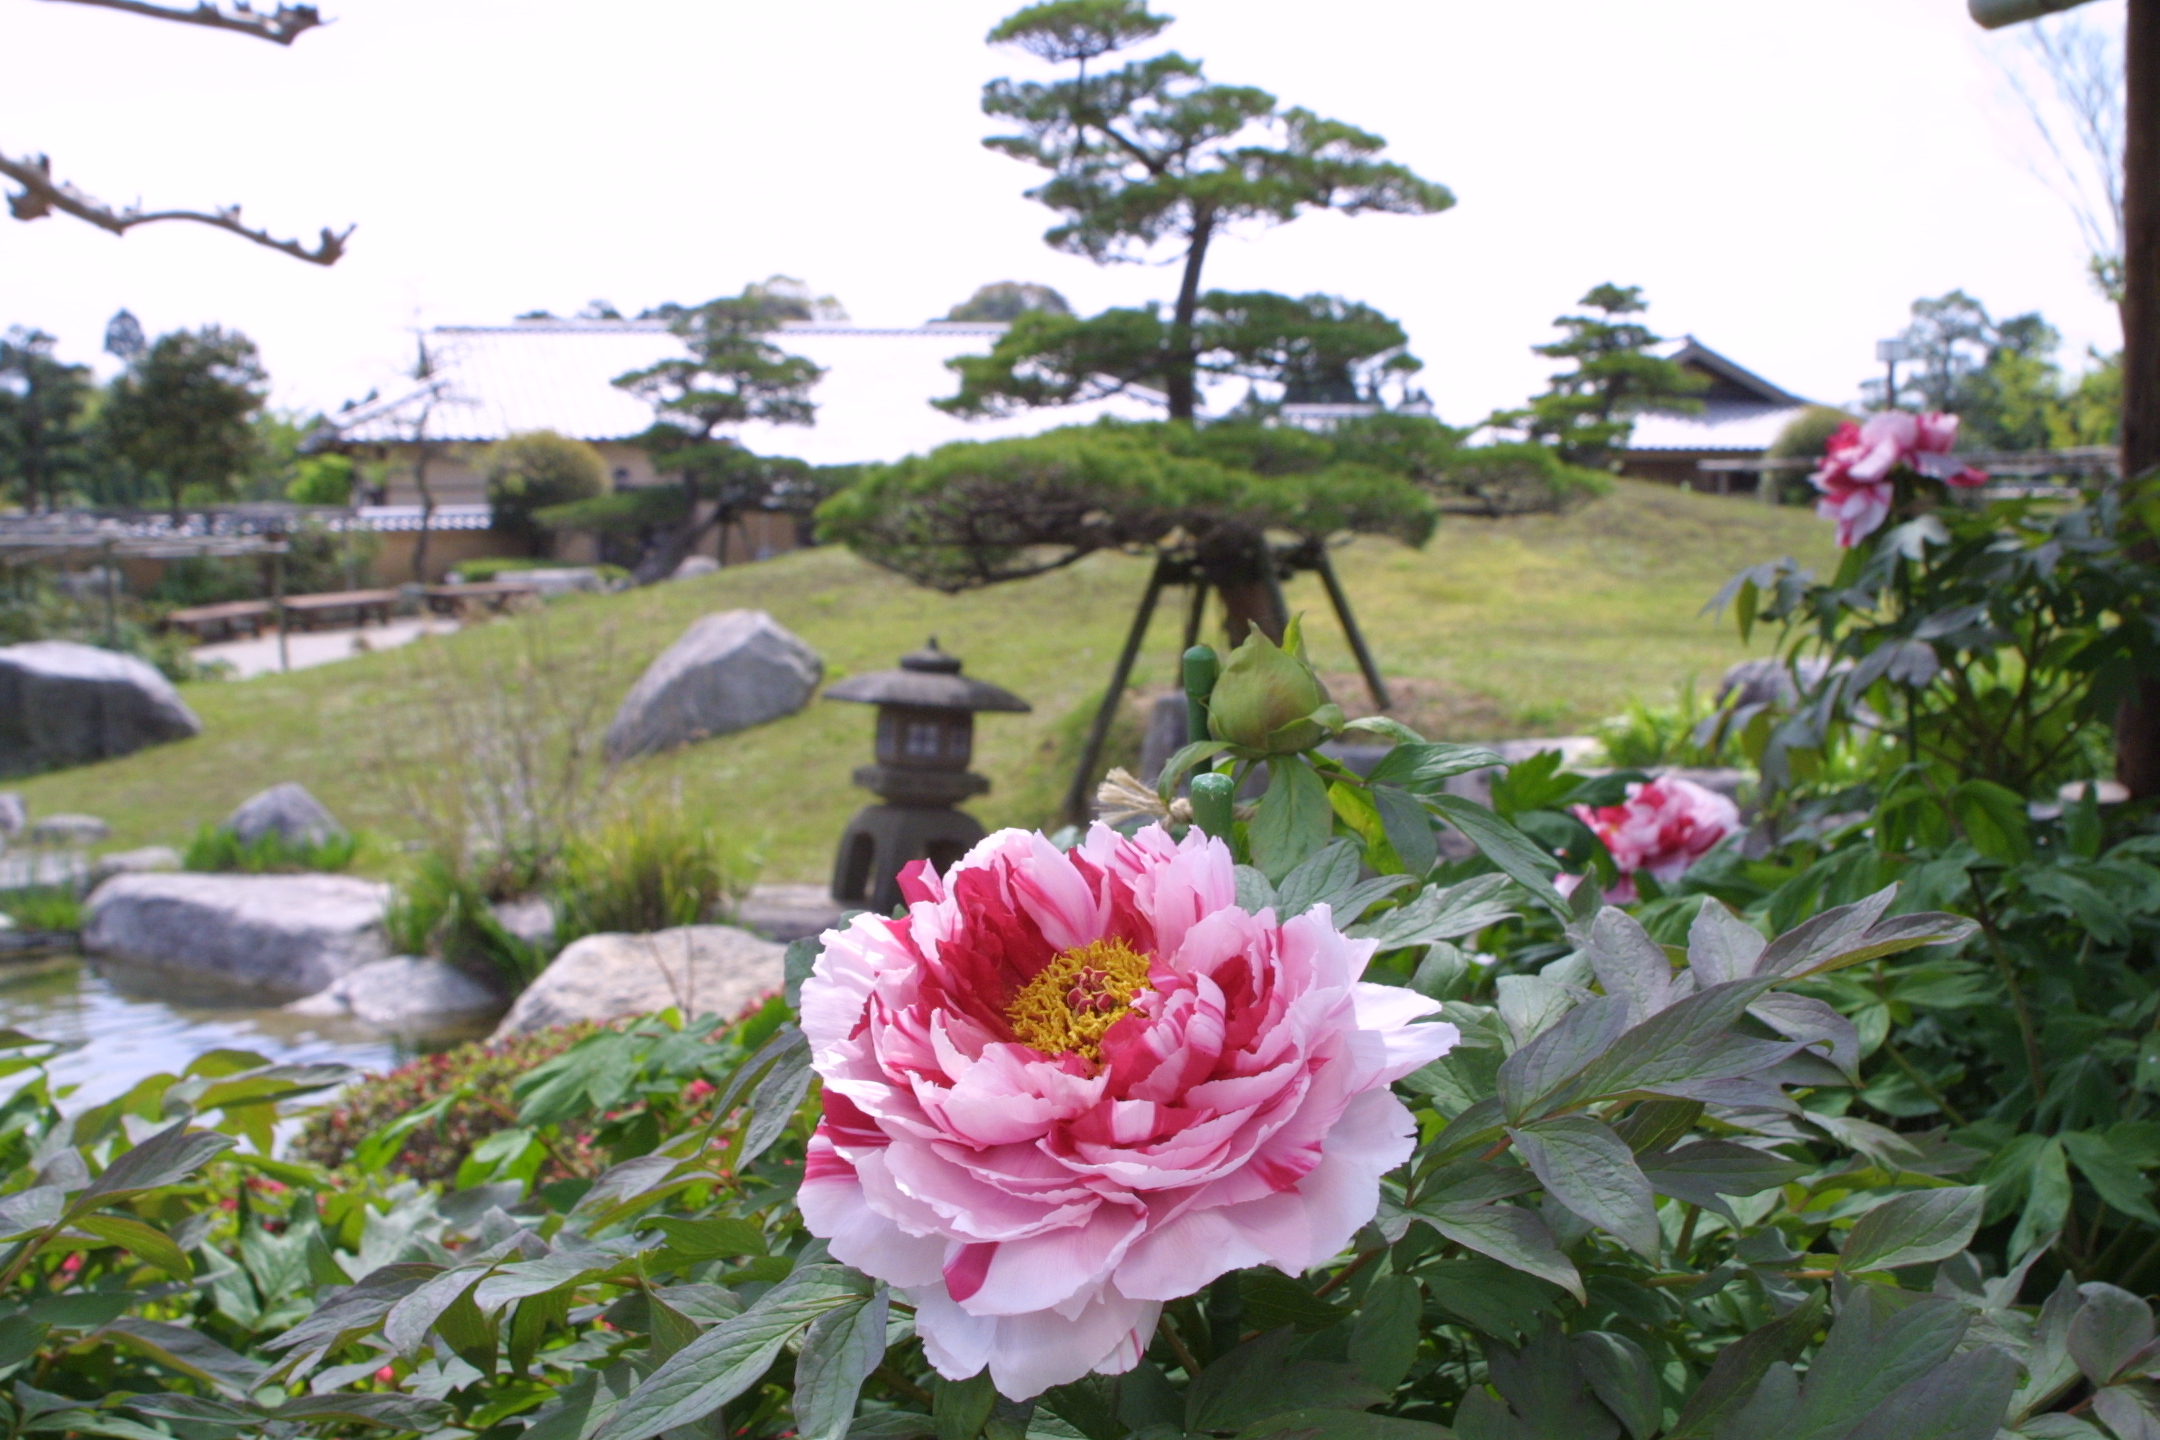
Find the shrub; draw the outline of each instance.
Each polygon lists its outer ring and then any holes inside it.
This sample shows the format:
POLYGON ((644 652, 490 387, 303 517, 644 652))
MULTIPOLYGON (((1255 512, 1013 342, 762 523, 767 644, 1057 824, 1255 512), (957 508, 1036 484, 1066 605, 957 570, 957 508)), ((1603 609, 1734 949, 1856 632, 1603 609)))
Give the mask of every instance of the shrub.
POLYGON ((554 880, 566 845, 599 815, 616 771, 604 754, 603 735, 618 699, 612 672, 612 632, 603 629, 594 644, 559 646, 548 611, 541 608, 492 629, 490 646, 453 653, 440 646, 412 645, 390 653, 401 683, 387 689, 368 729, 376 749, 369 762, 395 792, 450 879, 469 884, 487 901, 532 894, 554 880))
POLYGON ((605 460, 593 446, 546 429, 511 435, 489 447, 479 462, 497 528, 538 542, 545 529, 534 518, 535 512, 548 507, 589 499, 607 492, 610 480, 605 460))
MULTIPOLYGON (((284 592, 291 595, 344 591, 364 583, 383 542, 378 534, 348 530, 334 531, 310 520, 289 535, 284 560, 284 592)), ((145 598, 157 614, 168 608, 268 597, 272 589, 269 562, 265 557, 197 557, 172 560, 145 598)))
POLYGON ((461 867, 458 857, 435 849, 423 854, 409 877, 398 886, 384 915, 387 940, 399 954, 435 955, 453 964, 486 971, 513 992, 522 989, 544 968, 548 957, 542 950, 510 933, 493 914, 490 895, 481 882, 461 867))
POLYGON ((81 929, 81 900, 72 888, 61 886, 41 886, 0 893, 0 910, 21 930, 35 932, 75 932, 81 929))
POLYGON ((286 498, 296 504, 315 506, 346 506, 350 504, 355 477, 355 466, 351 457, 334 453, 301 457, 296 463, 296 476, 286 487, 286 498))
POLYGON ((358 840, 350 834, 339 834, 322 841, 292 841, 276 831, 268 831, 251 843, 243 842, 229 827, 205 825, 196 832, 183 857, 184 868, 191 871, 259 874, 282 873, 339 872, 350 867, 360 846, 358 840))
POLYGON ((1714 747, 1697 744, 1693 734, 1712 711, 1689 677, 1672 705, 1652 706, 1639 700, 1631 701, 1624 713, 1604 720, 1593 728, 1608 765, 1625 768, 1648 768, 1664 766, 1712 767, 1731 763, 1733 746, 1726 738, 1714 747))
POLYGON ((725 916, 747 894, 760 864, 755 854, 727 837, 707 819, 689 813, 678 801, 619 818, 590 837, 573 842, 566 853, 557 898, 557 937, 560 944, 592 933, 645 933, 725 916))
MULTIPOLYGON (((1851 418, 1847 413, 1832 407, 1816 405, 1807 407, 1789 421, 1765 453, 1765 458, 1773 460, 1818 460, 1825 454, 1828 442, 1840 426, 1851 418)), ((1817 494, 1808 481, 1806 469, 1782 469, 1764 473, 1761 482, 1765 490, 1763 499, 1779 504, 1804 504, 1813 502, 1817 494)))
MULTIPOLYGON (((437 1106, 427 1124, 408 1126, 398 1144, 374 1163, 422 1183, 450 1184, 476 1144, 516 1122, 514 1086, 527 1072, 567 1050, 597 1028, 588 1023, 553 1028, 497 1042, 472 1042, 413 1060, 384 1075, 366 1077, 342 1092, 336 1104, 312 1111, 292 1143, 292 1155, 335 1169, 353 1162, 355 1149, 415 1113, 437 1106)), ((587 1155, 578 1138, 566 1136, 563 1142, 587 1155)), ((548 1178, 565 1178, 570 1172, 557 1165, 548 1178)))

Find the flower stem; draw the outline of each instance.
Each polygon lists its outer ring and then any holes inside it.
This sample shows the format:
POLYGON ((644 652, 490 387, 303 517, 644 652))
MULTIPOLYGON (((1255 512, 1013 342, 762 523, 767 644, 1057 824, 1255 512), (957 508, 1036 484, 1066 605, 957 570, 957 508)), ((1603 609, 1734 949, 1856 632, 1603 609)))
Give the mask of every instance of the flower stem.
POLYGON ((2003 946, 1979 876, 1968 870, 1972 885, 1975 916, 1981 926, 1997 969, 2009 993, 2022 1039, 2036 1104, 2045 1099, 2046 1090, 2045 1074, 2032 1016, 2023 990, 2016 978, 2014 968, 2003 946))
POLYGON ((1167 1310, 1161 1314, 1158 1324, 1158 1331, 1172 1350, 1189 1379, 1196 1379, 1203 1369, 1179 1334, 1167 1310))
POLYGON ((1948 1100, 1902 1053, 1892 1042, 1885 1040, 1884 1049, 1893 1061, 1914 1083, 1953 1123, 1961 1127, 1970 1123, 1948 1100))
POLYGON ((1686 1207, 1683 1224, 1675 1246, 1674 1257, 1676 1262, 1685 1264, 1691 1254, 1695 1232, 1701 1211, 1701 1207, 1691 1202, 1686 1207))
POLYGON ((934 1406, 934 1397, 926 1390, 905 1377, 889 1361, 880 1364, 874 1374, 886 1383, 926 1407, 934 1406))
POLYGON ((1360 1254, 1347 1266, 1315 1289, 1315 1297, 1324 1297, 1348 1281, 1385 1251, 1385 1246, 1368 1250, 1360 1254))

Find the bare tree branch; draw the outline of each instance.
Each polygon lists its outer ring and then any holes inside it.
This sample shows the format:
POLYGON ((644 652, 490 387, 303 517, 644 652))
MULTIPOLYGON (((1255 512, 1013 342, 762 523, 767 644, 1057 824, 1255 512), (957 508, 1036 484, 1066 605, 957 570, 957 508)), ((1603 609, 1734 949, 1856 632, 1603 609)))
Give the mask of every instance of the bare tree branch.
POLYGON ((244 0, 234 0, 228 10, 212 0, 201 0, 190 10, 149 3, 145 0, 58 0, 58 3, 73 3, 117 10, 131 14, 237 32, 288 46, 302 33, 325 23, 314 5, 279 5, 275 12, 256 11, 244 0))
POLYGON ((54 182, 47 155, 17 160, 0 152, 0 175, 24 188, 7 196, 8 210, 17 221, 41 219, 57 210, 119 235, 138 225, 167 221, 188 221, 227 231, 256 243, 311 263, 329 267, 340 258, 354 226, 337 233, 325 226, 312 249, 296 239, 278 239, 264 230, 243 224, 239 205, 224 206, 208 213, 185 210, 143 211, 138 205, 118 210, 85 194, 72 184, 54 182))
POLYGON ((2118 41, 2105 29, 2073 17, 2025 26, 2023 65, 1999 52, 1998 67, 2048 156, 2048 165, 2027 158, 2027 168, 2067 203, 2087 244, 2094 280, 2118 304, 2123 246, 2124 67, 2118 41), (2027 66, 2038 71, 2052 95, 2047 97, 2028 79, 2027 66))

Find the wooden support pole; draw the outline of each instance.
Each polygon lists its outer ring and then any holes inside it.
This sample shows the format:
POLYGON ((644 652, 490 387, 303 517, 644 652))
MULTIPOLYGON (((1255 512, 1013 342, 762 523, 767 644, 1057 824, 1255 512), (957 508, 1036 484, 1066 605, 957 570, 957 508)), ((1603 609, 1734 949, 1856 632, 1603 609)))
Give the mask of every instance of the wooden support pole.
MULTIPOLYGON (((2123 398, 2120 464, 2132 516, 2138 513, 2137 501, 2160 485, 2153 472, 2160 468, 2160 0, 2129 0, 2126 36, 2127 77, 2124 199, 2123 398)), ((2160 796, 2160 677, 2140 676, 2122 703, 2116 719, 2117 775, 2135 800, 2160 796)), ((2160 543, 2146 534, 2133 549, 2134 556, 2148 566, 2160 562, 2160 543)))
POLYGON ((1321 542, 1314 546, 1314 565, 1329 596, 1347 640, 1360 667, 1374 704, 1383 711, 1392 708, 1392 700, 1367 644, 1355 620, 1349 603, 1330 560, 1325 543, 1321 542))
POLYGON ((289 672, 288 629, 288 613, 284 603, 284 550, 282 546, 272 551, 272 575, 273 607, 277 615, 280 670, 289 672))
POLYGON ((1149 626, 1158 599, 1167 581, 1166 562, 1159 560, 1147 585, 1110 682, 1094 720, 1065 802, 1066 819, 1074 825, 1084 824, 1090 816, 1096 766, 1149 626))
POLYGON ((1204 575, 1195 568, 1191 582, 1191 594, 1181 652, 1188 650, 1198 643, 1204 619, 1208 585, 1204 575))
POLYGON ((117 581, 113 545, 108 541, 103 548, 102 565, 105 608, 105 630, 108 647, 118 648, 116 604, 116 589, 117 581))

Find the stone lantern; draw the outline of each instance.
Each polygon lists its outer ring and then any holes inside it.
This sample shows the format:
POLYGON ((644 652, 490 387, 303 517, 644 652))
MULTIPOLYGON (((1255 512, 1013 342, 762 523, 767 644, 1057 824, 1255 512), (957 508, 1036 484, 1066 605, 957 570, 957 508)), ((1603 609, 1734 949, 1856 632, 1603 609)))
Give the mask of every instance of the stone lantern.
POLYGON ((925 858, 942 871, 986 834, 976 819, 954 808, 958 802, 990 790, 989 780, 969 771, 975 712, 1028 712, 1032 707, 1005 689, 961 676, 962 661, 938 649, 934 636, 925 648, 903 657, 899 669, 852 676, 827 688, 824 698, 877 705, 875 764, 856 768, 854 782, 876 794, 882 803, 864 808, 849 823, 837 851, 831 894, 840 903, 886 914, 901 902, 897 875, 908 863, 925 858))

